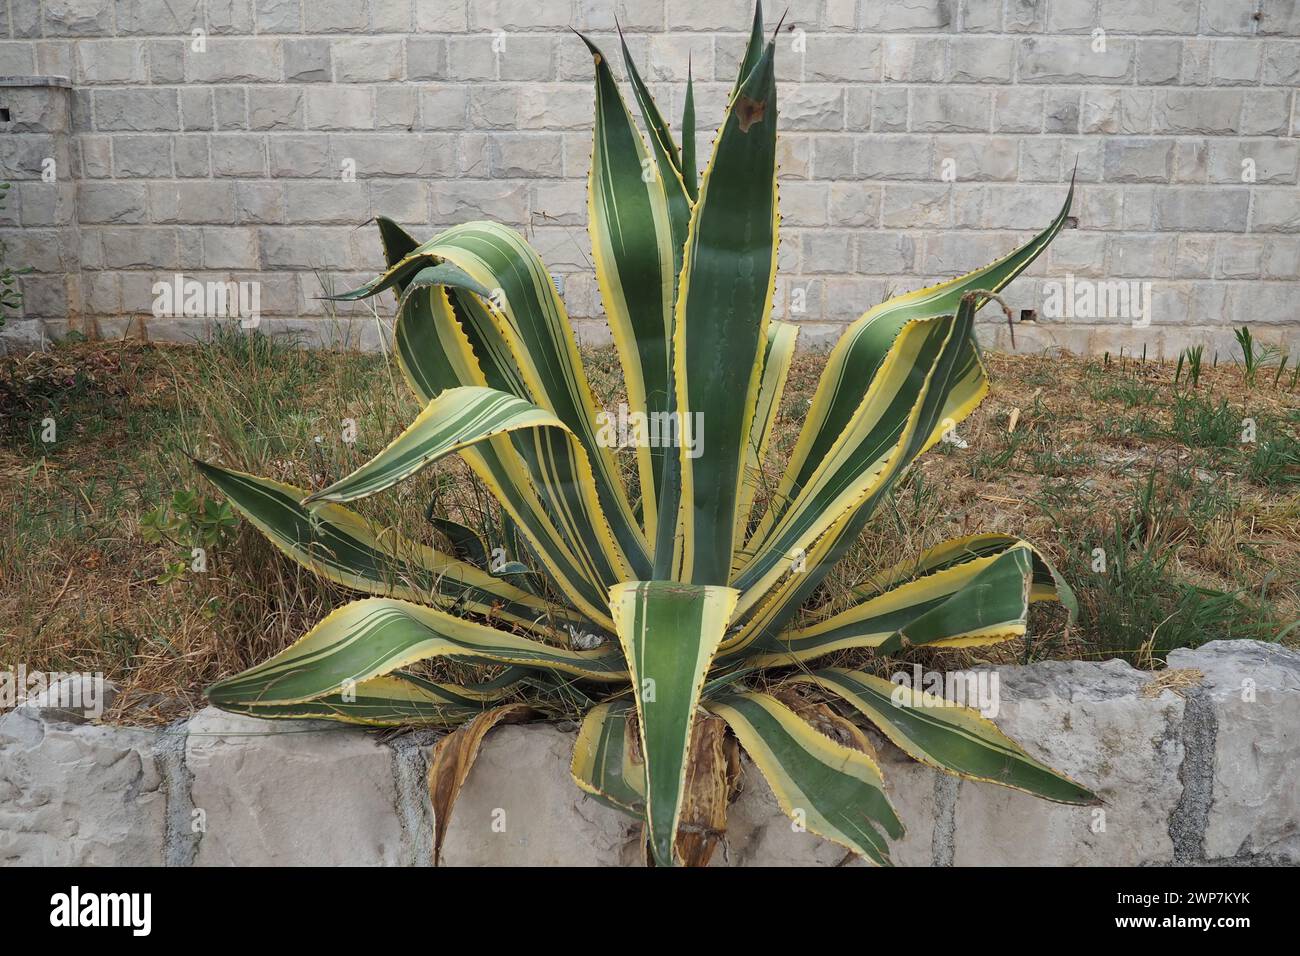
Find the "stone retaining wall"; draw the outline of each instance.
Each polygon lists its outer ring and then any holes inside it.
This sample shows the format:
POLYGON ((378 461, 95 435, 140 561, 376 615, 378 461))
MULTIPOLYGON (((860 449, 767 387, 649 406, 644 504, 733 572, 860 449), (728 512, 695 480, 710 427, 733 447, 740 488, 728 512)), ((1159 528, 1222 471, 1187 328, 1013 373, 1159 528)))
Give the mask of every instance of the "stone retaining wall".
MULTIPOLYGON (((1300 864, 1300 653, 1258 642, 1232 641, 1172 653, 1169 668, 1200 671, 1200 679, 1176 681, 1177 693, 1120 661, 1048 663, 1000 670, 1002 701, 997 723, 1032 753, 1093 788, 1105 801, 1101 808, 1062 807, 994 786, 955 780, 922 767, 880 740, 883 769, 908 832, 892 849, 899 865, 1041 865, 1300 864)), ((433 817, 423 781, 432 734, 409 734, 383 742, 374 734, 320 722, 265 722, 206 710, 170 728, 150 730, 71 723, 55 712, 25 705, 0 718, 0 865, 141 865, 428 865, 433 817)), ((638 859, 631 821, 580 793, 567 775, 574 728, 537 724, 499 727, 490 734, 456 806, 444 850, 444 865, 622 865, 638 859)), ((736 865, 836 865, 845 851, 792 827, 752 765, 746 765, 743 793, 730 810, 726 851, 715 862, 736 865)))
MULTIPOLYGON (((18 185, 0 223, 14 264, 29 265, 26 312, 5 330, 10 343, 32 344, 74 328, 110 337, 132 332, 170 340, 203 332, 203 324, 153 315, 154 283, 179 273, 205 281, 258 281, 267 330, 364 345, 377 342, 359 306, 340 307, 341 327, 304 327, 299 320, 333 317, 319 295, 358 283, 383 261, 373 229, 357 227, 374 214, 389 215, 423 238, 457 221, 487 217, 525 229, 553 271, 582 336, 600 339, 603 321, 584 228, 593 100, 590 57, 569 26, 586 31, 617 61, 616 13, 658 102, 675 126, 680 118, 688 63, 696 83, 700 161, 704 161, 745 41, 753 0, 17 0, 0 6, 0 77, 18 77, 0 91, 0 174, 18 185), (62 78, 51 90, 34 86, 34 76, 62 78)), ((1050 220, 1078 163, 1077 222, 1011 291, 1014 307, 1040 312, 1016 345, 1172 355, 1191 342, 1235 356, 1229 326, 1250 323, 1261 342, 1295 339, 1300 278, 1299 114, 1300 6, 1292 0, 792 0, 779 51, 782 225, 776 312, 805 326, 802 342, 820 344, 883 297, 986 264, 1050 220), (1085 282, 1151 283, 1151 326, 1134 329, 1130 316, 1048 317, 1045 281, 1069 273, 1085 282)), ((991 309, 985 338, 1010 346, 991 309)), ((768 2, 772 23, 785 4, 768 2)))

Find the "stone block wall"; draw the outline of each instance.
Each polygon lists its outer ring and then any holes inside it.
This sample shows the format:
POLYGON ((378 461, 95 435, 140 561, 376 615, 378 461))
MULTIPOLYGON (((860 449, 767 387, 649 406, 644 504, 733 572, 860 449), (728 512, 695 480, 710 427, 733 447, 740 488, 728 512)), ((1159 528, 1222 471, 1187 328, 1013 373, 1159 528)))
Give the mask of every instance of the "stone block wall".
MULTIPOLYGON (((494 218, 525 230, 555 273, 579 329, 598 338, 603 325, 584 227, 592 100, 590 56, 568 27, 586 30, 617 61, 616 13, 662 109, 680 118, 688 66, 695 77, 702 164, 735 72, 752 11, 751 0, 8 0, 0 4, 0 77, 67 77, 63 86, 0 85, 0 174, 18 183, 0 226, 12 264, 28 264, 26 314, 9 324, 9 337, 35 339, 73 327, 108 335, 137 331, 172 339, 202 331, 204 320, 154 317, 154 283, 178 273, 198 279, 257 281, 266 324, 313 335, 367 315, 359 306, 333 311, 316 297, 367 277, 382 261, 369 216, 387 214, 423 237, 468 218, 494 218)), ((1038 323, 1016 338, 1022 348, 1141 349, 1167 355, 1194 341, 1234 355, 1229 327, 1249 322, 1259 339, 1285 342, 1300 326, 1300 139, 1300 2, 1283 0, 792 0, 779 42, 782 231, 777 312, 806 326, 805 342, 821 342, 883 297, 985 264, 1051 220, 1077 168, 1076 223, 1011 291, 1014 307, 1038 310, 1038 323), (1150 283, 1149 325, 1131 315, 1052 316, 1048 283, 1068 275, 1082 283, 1150 283)), ((986 334, 1008 345, 990 309, 986 334)))
MULTIPOLYGON (((914 762, 882 737, 874 736, 883 775, 907 834, 890 845, 893 862, 903 866, 1300 865, 1300 794, 1294 785, 1300 761, 1300 652, 1274 645, 1236 639, 1171 653, 1174 682, 1118 661, 1045 663, 1000 669, 999 726, 1032 754, 1089 787, 1103 800, 1097 808, 1055 805, 993 784, 951 778, 914 762)), ((434 822, 425 779, 433 733, 382 735, 324 721, 265 721, 206 710, 164 729, 142 729, 69 722, 69 714, 28 704, 0 716, 0 865, 430 865, 434 822)), ((576 726, 539 723, 491 730, 447 824, 443 865, 636 865, 640 824, 581 792, 568 774, 576 726)), ((791 825, 755 766, 744 758, 741 794, 729 808, 725 842, 713 865, 832 866, 846 862, 846 850, 791 825)))

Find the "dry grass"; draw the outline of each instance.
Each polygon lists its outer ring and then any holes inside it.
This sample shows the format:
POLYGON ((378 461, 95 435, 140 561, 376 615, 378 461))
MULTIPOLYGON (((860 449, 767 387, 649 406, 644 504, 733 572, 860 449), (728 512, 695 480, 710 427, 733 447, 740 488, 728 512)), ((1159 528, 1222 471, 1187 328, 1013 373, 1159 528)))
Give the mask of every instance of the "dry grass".
MULTIPOLYGON (((282 648, 349 596, 286 562, 246 524, 212 553, 207 572, 160 585, 158 575, 177 558, 177 545, 147 542, 141 518, 181 490, 208 493, 185 457, 190 454, 315 489, 341 476, 381 449, 417 411, 390 363, 378 356, 309 352, 235 334, 206 347, 184 348, 125 343, 69 345, 48 354, 0 359, 0 665, 48 671, 101 671, 126 689, 119 705, 135 718, 168 719, 198 704, 202 687, 282 648), (356 443, 342 441, 344 418, 356 422, 356 443), (56 441, 40 440, 44 419, 54 419, 56 441)), ((1138 661, 1158 660, 1168 645, 1228 636, 1278 637, 1300 614, 1300 512, 1296 395, 1265 373, 1249 388, 1236 367, 1206 368, 1198 389, 1173 388, 1173 364, 1085 361, 1059 356, 993 356, 993 394, 959 433, 968 447, 941 446, 914 466, 818 596, 823 611, 843 605, 852 585, 942 539, 976 531, 1014 532, 1032 540, 1058 562, 1078 591, 1083 614, 1073 629, 1052 609, 1036 610, 1032 637, 982 654, 947 654, 943 662, 1124 655, 1138 661), (1092 547, 1112 552, 1112 573, 1099 577, 1089 568, 1092 547), (1236 440, 1244 417, 1256 420, 1256 443, 1236 440)), ((457 461, 368 505, 371 514, 414 538, 431 539, 423 511, 433 495, 440 513, 476 524, 495 515, 489 498, 457 461)), ((775 483, 825 358, 805 354, 793 368, 766 480, 775 483)), ((618 402, 622 383, 612 349, 587 353, 592 385, 605 403, 618 402)))

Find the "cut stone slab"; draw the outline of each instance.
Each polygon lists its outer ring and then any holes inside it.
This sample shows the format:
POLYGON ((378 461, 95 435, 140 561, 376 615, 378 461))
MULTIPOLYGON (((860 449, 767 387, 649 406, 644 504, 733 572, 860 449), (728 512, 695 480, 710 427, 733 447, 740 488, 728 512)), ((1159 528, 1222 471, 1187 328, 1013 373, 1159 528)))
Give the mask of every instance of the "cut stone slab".
POLYGON ((576 735, 551 724, 503 725, 486 735, 477 758, 454 807, 442 851, 441 866, 618 866, 637 861, 639 825, 632 818, 599 803, 576 786, 569 772, 576 735))
POLYGON ((156 866, 164 863, 165 802, 162 779, 154 753, 156 731, 80 724, 57 719, 57 713, 25 705, 0 717, 0 865, 81 866, 156 866))
POLYGON ((1029 866, 1132 865, 1172 862, 1175 854, 1168 822, 1184 791, 1179 776, 1185 752, 1181 736, 1184 700, 1168 690, 1153 698, 1141 695, 1153 676, 1116 659, 1098 664, 1086 662, 1049 662, 1000 670, 1000 711, 993 721, 1037 759, 1092 789, 1104 803, 1098 807, 1078 807, 1056 804, 993 784, 961 781, 956 805, 953 861, 955 865, 1025 865, 1029 866))
POLYGON ((1202 696, 1191 695, 1190 706, 1194 711, 1203 699, 1213 730, 1212 787, 1203 849, 1206 860, 1248 859, 1259 855, 1277 862, 1300 863, 1300 653, 1280 646, 1256 641, 1214 641, 1194 650, 1174 650, 1168 657, 1169 668, 1195 668, 1203 673, 1202 696))
POLYGON ((329 866, 395 865, 402 862, 403 836, 397 807, 392 752, 366 731, 326 721, 267 721, 206 709, 190 720, 185 758, 186 768, 192 776, 191 794, 195 826, 202 826, 195 863, 199 865, 306 865, 329 866))

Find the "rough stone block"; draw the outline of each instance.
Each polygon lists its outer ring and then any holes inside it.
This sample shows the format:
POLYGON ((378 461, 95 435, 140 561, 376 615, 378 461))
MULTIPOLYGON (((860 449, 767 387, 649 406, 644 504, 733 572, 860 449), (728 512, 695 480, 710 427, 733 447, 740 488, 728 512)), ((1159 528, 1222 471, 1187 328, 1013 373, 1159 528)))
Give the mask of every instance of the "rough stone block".
POLYGON ((285 81, 292 83, 311 83, 328 82, 331 78, 331 68, 330 45, 327 39, 320 38, 286 39, 282 48, 285 81))
POLYGON ((96 128, 105 131, 169 131, 179 129, 179 110, 177 90, 164 88, 96 90, 93 95, 93 105, 96 128))
POLYGON ((210 140, 210 156, 213 175, 219 177, 260 178, 266 176, 266 145, 262 137, 246 134, 214 135, 210 140))
POLYGON ((403 836, 396 813, 392 751, 378 743, 373 735, 325 722, 305 723, 255 720, 207 708, 190 721, 184 763, 192 775, 191 796, 194 809, 202 812, 204 825, 195 859, 197 865, 377 865, 397 863, 403 836))
POLYGON ((1165 139, 1116 138, 1107 140, 1104 146, 1104 175, 1106 180, 1118 182, 1168 182, 1171 178, 1174 150, 1173 140, 1165 139))
POLYGON ((1258 140, 1210 141, 1208 170, 1210 183, 1250 183, 1275 184, 1296 183, 1297 163, 1300 158, 1300 144, 1293 140, 1258 140))
POLYGON ((792 88, 780 103, 780 118, 782 127, 793 130, 822 130, 833 131, 843 129, 845 124, 843 88, 835 86, 811 85, 801 85, 792 88))
POLYGON ((822 35, 808 39, 805 63, 805 79, 810 82, 875 82, 881 78, 881 55, 882 45, 880 39, 867 34, 841 35, 822 35))
POLYGON ((187 33, 192 29, 204 26, 204 3, 200 0, 133 0, 129 4, 117 0, 117 27, 120 34, 178 34, 187 33))
POLYGON ((253 87, 248 91, 249 125, 252 130, 292 130, 302 128, 304 111, 302 89, 294 87, 253 87))
POLYGON ((268 38, 213 38, 208 40, 204 52, 190 51, 186 57, 186 81, 192 83, 226 83, 279 82, 283 75, 279 40, 268 38))
POLYGON ((872 32, 928 30, 950 26, 956 5, 942 0, 916 0, 907 3, 866 4, 861 11, 861 29, 872 32))
POLYGON ((259 33, 298 33, 302 27, 302 20, 299 4, 291 0, 255 0, 255 21, 259 33))
POLYGON ((1236 130, 1241 113, 1243 96, 1239 90, 1161 90, 1156 93, 1153 111, 1153 131, 1164 133, 1201 133, 1213 135, 1228 135, 1236 130))
POLYGON ((162 777, 154 751, 156 733, 151 730, 78 725, 59 721, 57 713, 24 706, 0 717, 0 862, 6 865, 45 866, 153 866, 162 865, 165 804, 162 777))
POLYGON ((949 45, 949 81, 959 83, 1009 83, 1012 78, 1015 55, 1014 42, 1008 38, 960 37, 952 40, 949 45))
POLYGON ((933 148, 931 138, 916 136, 899 136, 881 137, 867 136, 858 139, 855 156, 855 170, 858 177, 867 179, 906 180, 928 179, 933 148))
POLYGON ((145 223, 148 219, 146 186, 139 184, 90 182, 79 184, 77 198, 78 214, 83 223, 145 223))
POLYGON ((1273 189, 1259 189, 1252 213, 1251 231, 1274 233, 1279 232, 1300 232, 1300 195, 1294 187, 1284 187, 1273 189))
POLYGON ((142 83, 146 80, 145 43, 137 40, 88 40, 76 44, 77 77, 82 84, 119 84, 142 83))
POLYGON ((307 88, 305 96, 306 109, 305 124, 307 128, 316 131, 325 130, 372 129, 374 123, 372 90, 365 87, 350 88, 330 86, 326 87, 314 86, 307 88))
POLYGON ((1187 35, 1196 33, 1201 4, 1198 0, 1149 0, 1141 4, 1130 3, 1125 0, 1101 0, 1097 15, 1098 20, 1107 30, 1123 33, 1152 34, 1167 33, 1187 35))
POLYGON ((285 186, 287 221, 293 223, 324 223, 359 224, 369 217, 368 195, 363 182, 354 181, 296 182, 290 181, 285 186))
POLYGON ((1178 773, 1185 753, 1181 735, 1184 701, 1168 691, 1149 699, 1140 694, 1151 677, 1117 660, 1102 663, 1050 662, 1005 671, 1001 684, 1001 712, 994 722, 1037 758, 1095 790, 1104 803, 1101 807, 1073 807, 1049 803, 1022 793, 988 784, 962 781, 955 810, 954 865, 1130 865, 1174 859, 1168 822, 1183 792, 1178 773))
POLYGON ((1204 853, 1209 860, 1265 858, 1293 865, 1300 861, 1300 788, 1296 787, 1295 771, 1300 759, 1300 656, 1293 651, 1258 641, 1214 641, 1194 650, 1177 649, 1168 656, 1170 668, 1193 668, 1203 673, 1202 694, 1189 700, 1189 719, 1199 720, 1212 747, 1212 767, 1208 797, 1204 853))
POLYGON ((110 35, 113 28, 113 0, 49 0, 44 5, 44 35, 49 36, 89 37, 110 35))
POLYGON ((1133 72, 1134 54, 1134 40, 1108 38, 1104 50, 1093 50, 1093 38, 1089 35, 1065 37, 1035 37, 1021 40, 1018 53, 1018 75, 1021 82, 1068 83, 1114 83, 1129 80, 1133 72))
POLYGON ((270 175, 275 178, 315 178, 331 175, 333 171, 330 162, 329 138, 323 135, 307 134, 299 135, 274 136, 269 138, 270 156, 270 175))
POLYGON ((335 81, 340 83, 393 81, 401 78, 403 59, 403 38, 387 37, 371 38, 342 38, 335 41, 331 49, 335 81))
POLYGON ((153 223, 221 223, 232 222, 234 217, 234 189, 229 183, 196 180, 192 181, 149 183, 149 206, 153 223))
POLYGON ((1213 188, 1171 187, 1157 190, 1155 198, 1155 215, 1157 228, 1171 230, 1243 232, 1245 228, 1250 202, 1249 191, 1243 188, 1213 188))
POLYGON ((911 103, 912 129, 916 131, 957 132, 988 132, 991 120, 991 95, 985 90, 950 88, 913 88, 911 103))
POLYGON ((528 135, 522 134, 504 134, 491 137, 489 144, 490 167, 494 177, 503 178, 556 177, 562 175, 562 142, 558 136, 547 134, 528 135))

